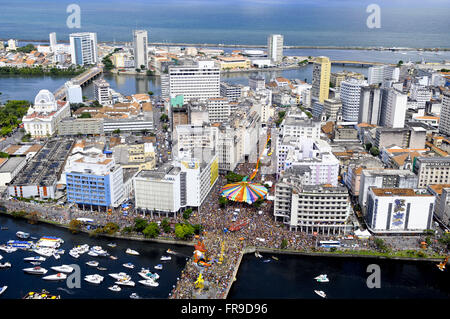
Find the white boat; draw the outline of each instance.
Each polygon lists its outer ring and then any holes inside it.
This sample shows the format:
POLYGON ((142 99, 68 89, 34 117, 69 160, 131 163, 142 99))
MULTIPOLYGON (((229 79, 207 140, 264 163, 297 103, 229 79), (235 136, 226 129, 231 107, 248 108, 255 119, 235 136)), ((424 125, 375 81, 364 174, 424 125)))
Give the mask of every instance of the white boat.
POLYGON ((160 264, 157 265, 153 267, 158 270, 162 270, 163 268, 164 267, 160 264))
POLYGON ((174 251, 170 249, 167 249, 166 253, 175 255, 178 254, 174 251))
POLYGON ((131 280, 131 277, 127 274, 123 272, 119 272, 121 273, 115 273, 109 274, 111 277, 117 280, 131 280))
POLYGON ((96 274, 92 275, 88 275, 84 277, 84 280, 90 283, 98 284, 102 282, 104 278, 103 276, 96 274))
POLYGON ((326 296, 325 292, 317 290, 314 290, 315 293, 323 298, 327 297, 326 296))
POLYGON ((135 267, 132 263, 127 263, 123 264, 124 267, 132 269, 135 267))
POLYGON ((163 256, 159 259, 162 261, 172 260, 171 259, 171 257, 169 256, 163 256))
POLYGON ((48 270, 39 266, 35 266, 37 267, 27 268, 23 269, 24 272, 32 274, 37 274, 41 275, 46 274, 48 270))
POLYGON ((66 252, 65 251, 64 249, 60 249, 56 250, 56 253, 60 255, 62 255, 66 252))
POLYGON ((54 252, 54 249, 48 248, 35 248, 33 251, 38 254, 43 256, 48 257, 52 256, 54 252))
POLYGON ((107 268, 101 267, 97 267, 98 270, 103 271, 107 270, 107 268))
POLYGON ((69 255, 75 258, 79 258, 79 256, 80 256, 78 252, 76 251, 71 250, 70 252, 69 250, 69 255))
POLYGON ((140 254, 136 251, 129 248, 125 251, 127 254, 134 255, 138 255, 140 254))
POLYGON ((51 267, 51 269, 61 273, 69 273, 73 272, 74 268, 68 265, 62 265, 60 266, 55 266, 51 267))
POLYGON ((34 257, 28 257, 24 258, 24 261, 38 262, 42 262, 46 260, 47 259, 41 256, 36 256, 34 257))
POLYGON ((108 289, 112 291, 118 292, 121 291, 121 287, 117 285, 115 285, 108 288, 108 289))
POLYGON ((115 260, 119 259, 118 258, 114 256, 110 256, 110 259, 115 260))
POLYGON ((0 268, 10 268, 11 267, 11 263, 7 262, 6 263, 0 264, 0 268))
POLYGON ((110 243, 106 246, 112 247, 113 248, 117 246, 118 245, 114 243, 110 243))
POLYGON ((8 287, 9 286, 4 286, 0 287, 0 295, 4 293, 8 287))
POLYGON ((129 286, 133 286, 133 287, 135 286, 135 282, 134 282, 130 280, 119 280, 115 282, 115 284, 120 285, 129 286))
POLYGON ((58 253, 57 255, 56 251, 54 254, 53 252, 53 257, 58 260, 60 257, 58 253))
POLYGON ((0 255, 0 260, 4 259, 2 258, 4 257, 0 255))
POLYGON ((1 244, 0 249, 6 252, 7 253, 12 253, 18 250, 17 249, 16 247, 15 247, 3 245, 2 246, 1 244))
POLYGON ((89 250, 88 255, 95 257, 99 256, 96 252, 90 251, 89 250))
POLYGON ((51 275, 50 275, 42 278, 45 280, 47 280, 54 281, 63 280, 67 279, 67 275, 63 273, 59 273, 51 275))
POLYGON ((87 254, 89 254, 93 253, 98 255, 99 256, 106 256, 108 255, 107 251, 102 248, 103 247, 97 246, 95 246, 91 248, 89 253, 87 254))
POLYGON ((148 269, 142 268, 140 272, 138 273, 142 278, 148 280, 146 279, 150 279, 148 278, 155 280, 159 279, 161 277, 156 273, 157 272, 153 273, 148 269))
POLYGON ((316 279, 316 281, 321 282, 329 282, 329 280, 326 274, 322 274, 318 276, 313 279, 316 279))
POLYGON ((159 283, 158 283, 151 279, 146 279, 148 280, 140 280, 139 283, 141 283, 141 284, 146 286, 155 287, 159 286, 159 283))
POLYGON ((99 264, 99 262, 95 261, 90 261, 86 262, 86 265, 94 267, 97 267, 99 264))
POLYGON ((255 256, 258 258, 262 258, 263 257, 259 252, 255 252, 255 256))
POLYGON ((33 265, 39 265, 42 263, 40 262, 29 262, 33 265))
POLYGON ((132 293, 130 296, 131 299, 141 299, 141 297, 136 293, 132 293))
POLYGON ((22 231, 18 231, 17 233, 16 231, 16 235, 18 238, 25 239, 26 239, 30 237, 30 234, 22 231))

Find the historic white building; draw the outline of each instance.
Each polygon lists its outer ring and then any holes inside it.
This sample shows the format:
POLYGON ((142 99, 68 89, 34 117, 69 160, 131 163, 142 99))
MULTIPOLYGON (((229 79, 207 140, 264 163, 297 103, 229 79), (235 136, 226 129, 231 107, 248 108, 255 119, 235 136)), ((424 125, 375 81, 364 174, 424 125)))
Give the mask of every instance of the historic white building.
POLYGON ((46 137, 54 134, 57 128, 57 124, 64 118, 70 116, 70 107, 69 102, 63 101, 57 101, 52 93, 47 90, 41 90, 37 95, 34 102, 34 105, 29 108, 27 114, 23 117, 22 122, 23 122, 25 131, 30 134, 34 138, 46 137))

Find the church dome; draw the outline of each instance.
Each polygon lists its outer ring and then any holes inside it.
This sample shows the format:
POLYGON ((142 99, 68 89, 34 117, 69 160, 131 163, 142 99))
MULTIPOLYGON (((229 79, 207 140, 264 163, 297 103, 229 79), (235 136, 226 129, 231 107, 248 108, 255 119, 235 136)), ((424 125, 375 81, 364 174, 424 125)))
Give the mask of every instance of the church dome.
POLYGON ((44 89, 45 90, 40 90, 39 92, 35 98, 35 105, 47 105, 56 103, 54 95, 49 91, 44 89))

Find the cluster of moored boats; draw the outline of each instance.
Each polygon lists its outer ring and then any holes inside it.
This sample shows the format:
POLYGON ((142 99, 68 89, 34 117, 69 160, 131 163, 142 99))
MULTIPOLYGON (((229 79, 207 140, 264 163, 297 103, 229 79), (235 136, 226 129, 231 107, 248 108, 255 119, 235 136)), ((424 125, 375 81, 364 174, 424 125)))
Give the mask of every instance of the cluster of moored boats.
MULTIPOLYGON (((41 267, 41 263, 51 256, 57 259, 66 252, 59 247, 65 242, 61 238, 46 236, 41 238, 35 243, 32 241, 26 241, 10 240, 5 245, 0 245, 0 249, 8 253, 13 253, 19 249, 34 252, 39 256, 25 257, 23 260, 33 265, 32 267, 22 268, 25 273, 44 276, 42 280, 55 281, 66 280, 69 274, 73 272, 74 268, 69 265, 62 265, 49 267, 56 273, 47 275, 48 269, 41 267)), ((100 246, 89 247, 88 244, 74 246, 68 253, 74 258, 78 258, 84 254, 94 257, 108 257, 116 261, 117 257, 111 255, 104 249, 100 246)), ((132 280, 131 276, 124 272, 109 274, 115 281, 113 286, 107 288, 112 291, 121 291, 123 286, 135 287, 136 283, 132 280)), ((158 287, 159 283, 157 281, 160 277, 158 273, 152 271, 148 268, 141 268, 138 274, 142 279, 137 282, 148 287, 158 287)), ((91 274, 84 277, 84 281, 94 284, 99 284, 103 282, 104 276, 97 274, 91 274)), ((99 262, 95 260, 86 261, 86 265, 104 271, 108 269, 99 266, 99 262)), ((129 255, 136 256, 141 255, 137 251, 127 247, 125 252, 129 255)), ((30 234, 23 232, 17 232, 15 235, 21 239, 28 239, 30 234)), ((122 266, 129 269, 134 269, 135 265, 130 262, 122 264, 122 266)), ((10 262, 0 263, 0 268, 8 268, 12 266, 10 262)), ((162 256, 160 260, 165 261, 171 260, 171 256, 162 256)), ((159 264, 153 267, 157 270, 163 270, 163 265, 159 264)), ((0 286, 0 296, 8 287, 6 286, 0 286)), ((136 299, 140 297, 134 292, 130 297, 136 299)), ((112 248, 117 246, 114 242, 107 245, 112 248)), ((177 254, 168 248, 167 254, 177 254)), ((0 254, 0 260, 4 259, 0 254)))
MULTIPOLYGON (((322 274, 314 278, 317 282, 324 283, 330 282, 329 281, 327 274, 322 274)), ((314 290, 315 293, 323 298, 326 298, 326 293, 324 291, 320 290, 314 290)))

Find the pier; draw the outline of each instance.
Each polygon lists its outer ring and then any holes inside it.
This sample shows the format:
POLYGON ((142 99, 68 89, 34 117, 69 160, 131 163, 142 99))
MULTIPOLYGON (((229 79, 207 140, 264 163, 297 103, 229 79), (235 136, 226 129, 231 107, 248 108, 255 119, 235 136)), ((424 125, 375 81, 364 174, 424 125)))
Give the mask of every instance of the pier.
MULTIPOLYGON (((100 67, 94 67, 90 69, 75 77, 71 79, 71 82, 76 85, 80 85, 82 87, 90 83, 102 73, 103 73, 103 69, 100 67)), ((59 88, 53 93, 56 99, 62 100, 66 99, 66 90, 65 85, 63 85, 59 88)))

